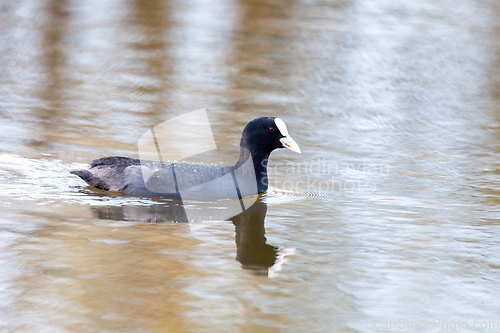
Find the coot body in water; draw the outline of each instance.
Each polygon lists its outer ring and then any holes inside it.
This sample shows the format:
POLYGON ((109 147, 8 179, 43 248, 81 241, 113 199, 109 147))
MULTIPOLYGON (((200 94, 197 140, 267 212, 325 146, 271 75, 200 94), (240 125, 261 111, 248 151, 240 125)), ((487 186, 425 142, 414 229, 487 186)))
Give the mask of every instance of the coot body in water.
POLYGON ((300 149, 296 142, 289 136, 285 123, 281 119, 272 117, 260 117, 249 122, 243 130, 240 145, 240 154, 237 163, 233 166, 224 166, 189 163, 142 161, 138 159, 116 156, 97 159, 92 162, 89 170, 70 171, 81 178, 91 186, 104 190, 120 192, 136 196, 159 197, 166 197, 199 200, 214 200, 240 197, 261 193, 267 191, 267 164, 270 153, 277 148, 288 148, 300 154, 300 149))

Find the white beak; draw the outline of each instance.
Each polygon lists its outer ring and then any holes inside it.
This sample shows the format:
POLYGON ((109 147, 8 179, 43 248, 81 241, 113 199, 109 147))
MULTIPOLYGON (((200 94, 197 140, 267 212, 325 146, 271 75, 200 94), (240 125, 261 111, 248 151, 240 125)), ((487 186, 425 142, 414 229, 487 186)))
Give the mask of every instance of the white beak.
POLYGON ((289 136, 286 136, 282 138, 281 137, 280 141, 283 145, 285 147, 295 152, 300 154, 301 152, 301 151, 297 143, 289 136))
POLYGON ((280 139, 280 141, 284 147, 288 148, 291 150, 300 154, 302 152, 301 151, 297 143, 288 135, 288 131, 286 126, 284 122, 279 118, 275 118, 275 123, 278 128, 280 132, 284 137, 280 139))

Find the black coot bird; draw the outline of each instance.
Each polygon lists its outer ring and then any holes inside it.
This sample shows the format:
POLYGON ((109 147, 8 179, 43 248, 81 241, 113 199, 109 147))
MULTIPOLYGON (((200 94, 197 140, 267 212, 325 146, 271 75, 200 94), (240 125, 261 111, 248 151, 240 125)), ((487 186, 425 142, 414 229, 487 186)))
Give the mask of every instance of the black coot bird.
POLYGON ((97 159, 92 162, 89 170, 70 171, 81 178, 91 186, 108 191, 115 191, 137 196, 177 198, 199 200, 211 200, 239 198, 260 193, 267 191, 268 186, 267 175, 267 164, 270 153, 277 148, 288 148, 295 152, 300 153, 300 149, 296 142, 289 136, 285 123, 280 118, 270 117, 260 117, 249 122, 243 130, 240 145, 240 154, 237 163, 233 166, 225 166, 188 163, 143 161, 138 159, 116 156, 97 159))

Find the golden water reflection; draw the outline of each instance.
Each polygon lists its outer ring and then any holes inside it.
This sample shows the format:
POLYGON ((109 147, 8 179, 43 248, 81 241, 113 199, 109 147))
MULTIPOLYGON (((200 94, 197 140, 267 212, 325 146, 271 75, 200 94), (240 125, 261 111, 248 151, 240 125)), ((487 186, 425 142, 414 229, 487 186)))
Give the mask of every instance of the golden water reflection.
MULTIPOLYGON (((267 205, 263 200, 261 195, 251 207, 239 214, 228 219, 235 225, 236 259, 242 264, 243 268, 249 268, 268 276, 268 270, 275 271, 274 267, 278 254, 278 248, 266 243, 265 230, 264 223, 267 210, 267 205)), ((167 203, 153 205, 117 206, 96 206, 91 208, 97 219, 107 219, 119 221, 125 221, 157 223, 167 222, 168 223, 189 223, 185 210, 190 208, 184 206, 182 200, 169 199, 167 203)), ((203 206, 195 205, 194 210, 201 211, 196 217, 199 222, 190 225, 191 229, 195 229, 209 227, 215 223, 223 223, 222 221, 210 223, 214 216, 210 211, 203 210, 203 206), (198 215, 203 213, 208 214, 204 217, 198 215)))

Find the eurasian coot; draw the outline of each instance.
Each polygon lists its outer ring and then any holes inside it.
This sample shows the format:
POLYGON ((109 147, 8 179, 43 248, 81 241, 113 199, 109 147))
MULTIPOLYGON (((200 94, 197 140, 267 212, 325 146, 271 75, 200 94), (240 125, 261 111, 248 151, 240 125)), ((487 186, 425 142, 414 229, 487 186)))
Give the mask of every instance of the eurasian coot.
POLYGON ((243 130, 240 145, 240 154, 237 163, 233 166, 225 166, 190 163, 142 161, 138 159, 117 156, 101 158, 93 161, 89 170, 70 171, 77 175, 90 185, 103 190, 120 192, 136 196, 165 197, 200 200, 215 200, 242 197, 267 191, 268 186, 267 175, 267 164, 270 153, 277 148, 288 148, 295 152, 300 153, 300 149, 296 142, 289 136, 285 123, 280 118, 268 117, 260 117, 249 122, 243 130))

